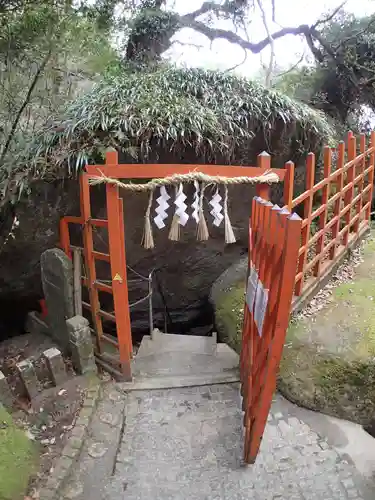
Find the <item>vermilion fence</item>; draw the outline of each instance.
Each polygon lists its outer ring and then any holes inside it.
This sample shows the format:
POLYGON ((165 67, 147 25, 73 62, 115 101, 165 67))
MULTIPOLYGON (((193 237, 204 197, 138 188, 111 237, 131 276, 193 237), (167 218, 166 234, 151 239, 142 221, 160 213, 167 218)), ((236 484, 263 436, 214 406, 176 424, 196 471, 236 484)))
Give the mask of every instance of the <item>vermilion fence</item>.
MULTIPOLYGON (((125 179, 144 179, 194 171, 200 171, 208 175, 237 176, 257 176, 271 168, 271 157, 265 152, 258 156, 257 167, 244 167, 209 165, 122 165, 118 163, 117 153, 111 152, 106 155, 106 165, 89 165, 81 176, 81 213, 79 217, 64 217, 61 221, 61 247, 71 256, 69 225, 74 224, 82 227, 85 270, 82 283, 89 293, 89 302, 82 301, 83 306, 91 312, 98 359, 104 356, 103 343, 111 344, 118 351, 120 371, 126 378, 130 378, 131 338, 125 254, 125 242, 122 200, 117 186, 107 185, 107 219, 94 219, 91 212, 89 178, 104 173, 109 177, 125 179), (96 227, 104 228, 108 234, 109 254, 104 254, 94 248, 93 232, 96 227), (110 263, 112 279, 110 284, 97 279, 96 265, 97 261, 110 263), (99 300, 99 292, 113 296, 113 306, 109 311, 104 310, 99 300), (102 318, 116 324, 116 336, 107 334, 103 331, 102 318)), ((365 135, 361 135, 358 143, 353 134, 349 132, 346 145, 342 141, 336 150, 326 146, 324 153, 324 165, 319 170, 319 180, 315 183, 315 153, 308 154, 305 171, 306 189, 300 196, 294 197, 294 163, 287 162, 284 169, 272 169, 283 183, 284 203, 290 212, 297 211, 302 217, 302 234, 298 242, 299 248, 297 271, 294 282, 294 295, 299 296, 312 291, 323 276, 329 273, 348 247, 354 243, 369 227, 374 176, 375 146, 375 133, 371 133, 371 139, 368 145, 365 135)), ((267 184, 258 184, 255 193, 264 200, 269 200, 271 187, 267 184)), ((107 357, 103 362, 110 362, 107 357)))
MULTIPOLYGON (((305 175, 306 190, 297 197, 293 198, 293 182, 284 188, 284 201, 289 210, 297 210, 303 218, 301 240, 297 273, 295 279, 295 295, 299 296, 330 271, 348 247, 354 243, 368 228, 370 219, 374 177, 375 145, 375 132, 372 132, 369 145, 364 134, 360 135, 359 142, 353 133, 349 131, 346 143, 341 142, 336 150, 327 146, 324 150, 323 178, 315 183, 315 154, 310 152, 307 158, 305 175)), ((293 165, 289 165, 290 171, 293 178, 293 165)))

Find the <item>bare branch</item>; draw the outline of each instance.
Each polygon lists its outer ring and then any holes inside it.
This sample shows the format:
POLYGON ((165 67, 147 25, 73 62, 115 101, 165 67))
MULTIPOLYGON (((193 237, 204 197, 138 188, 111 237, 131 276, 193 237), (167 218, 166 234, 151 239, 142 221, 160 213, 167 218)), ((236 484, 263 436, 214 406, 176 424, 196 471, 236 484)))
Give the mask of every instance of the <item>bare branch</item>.
POLYGON ((270 32, 267 20, 265 11, 263 7, 262 0, 257 0, 258 5, 260 10, 263 23, 265 29, 269 40, 271 54, 270 52, 270 58, 268 68, 266 72, 265 86, 270 88, 271 84, 272 74, 274 66, 275 53, 274 44, 274 40, 270 32))
POLYGON ((324 56, 322 52, 314 45, 314 41, 311 32, 310 32, 306 34, 305 35, 306 41, 312 53, 318 62, 322 63, 324 60, 324 56))
POLYGON ((319 20, 311 27, 316 28, 317 28, 318 25, 324 24, 332 20, 335 16, 345 5, 348 1, 349 0, 344 0, 341 4, 332 11, 333 12, 323 19, 319 20))
POLYGON ((280 78, 288 74, 298 67, 298 66, 303 60, 305 56, 305 52, 303 52, 301 56, 295 64, 287 70, 276 75, 276 78, 280 78))
POLYGON ((244 48, 244 59, 239 63, 225 70, 224 73, 230 72, 236 69, 241 66, 246 62, 248 55, 247 49, 246 51, 244 48))
POLYGON ((217 12, 226 10, 225 9, 225 7, 216 3, 215 1, 205 1, 200 8, 192 12, 185 15, 184 17, 188 17, 192 19, 195 19, 200 16, 212 11, 217 12))
POLYGON ((203 49, 204 47, 203 45, 199 44, 197 44, 189 42, 183 42, 179 40, 173 40, 171 44, 171 47, 173 44, 177 44, 182 46, 193 47, 199 50, 203 49))
POLYGON ((275 0, 271 0, 272 6, 272 22, 276 23, 276 9, 275 0))
MULTIPOLYGON (((250 51, 255 54, 260 52, 271 43, 270 37, 268 36, 262 40, 256 43, 254 43, 244 39, 232 31, 217 28, 213 28, 191 17, 191 13, 180 17, 180 25, 183 27, 189 27, 206 36, 211 41, 221 38, 221 39, 225 39, 231 43, 236 44, 245 49, 250 51)), ((302 25, 295 27, 286 27, 272 34, 271 37, 274 41, 287 35, 308 35, 310 32, 310 27, 307 25, 302 25)))

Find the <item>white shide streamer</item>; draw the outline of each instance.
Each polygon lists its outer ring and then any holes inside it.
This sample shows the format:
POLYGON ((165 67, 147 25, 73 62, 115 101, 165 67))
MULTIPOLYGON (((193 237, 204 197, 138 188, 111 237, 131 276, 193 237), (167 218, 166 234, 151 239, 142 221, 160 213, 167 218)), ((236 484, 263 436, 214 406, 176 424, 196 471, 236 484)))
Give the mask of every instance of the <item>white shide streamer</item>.
POLYGON ((213 224, 218 227, 219 227, 224 218, 223 214, 221 213, 223 208, 221 203, 222 199, 221 195, 219 193, 218 188, 215 194, 212 198, 210 202, 209 202, 212 207, 212 208, 211 212, 210 212, 214 219, 213 224))
POLYGON ((183 185, 182 182, 179 186, 176 197, 174 203, 176 205, 176 209, 175 213, 178 217, 178 221, 180 225, 185 226, 189 218, 189 216, 187 212, 186 213, 187 206, 185 203, 186 198, 187 198, 183 191, 183 185))
POLYGON ((169 207, 168 201, 170 197, 165 187, 166 186, 160 186, 160 195, 156 200, 158 204, 155 210, 157 214, 154 219, 156 226, 160 229, 164 228, 165 226, 164 220, 168 217, 167 211, 169 207))
POLYGON ((193 202, 191 206, 193 208, 192 217, 196 222, 198 225, 199 221, 199 201, 200 193, 199 182, 195 180, 194 179, 194 184, 195 190, 193 200, 193 202))

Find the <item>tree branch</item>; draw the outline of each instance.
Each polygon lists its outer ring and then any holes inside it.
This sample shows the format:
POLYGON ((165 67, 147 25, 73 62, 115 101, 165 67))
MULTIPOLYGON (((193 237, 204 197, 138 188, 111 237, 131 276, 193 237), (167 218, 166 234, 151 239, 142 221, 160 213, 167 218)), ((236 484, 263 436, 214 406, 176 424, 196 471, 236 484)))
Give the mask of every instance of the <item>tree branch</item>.
POLYGON ((305 55, 304 51, 301 56, 296 63, 287 70, 283 72, 277 74, 275 78, 281 78, 293 71, 294 71, 303 60, 305 56, 305 55))
POLYGON ((258 5, 260 10, 263 22, 264 27, 266 31, 269 41, 271 53, 270 54, 269 66, 266 72, 265 85, 267 88, 271 86, 271 82, 272 74, 274 66, 275 53, 274 46, 274 40, 270 32, 267 20, 265 11, 262 4, 262 0, 257 0, 258 5))
MULTIPOLYGON (((271 43, 271 39, 268 36, 262 40, 256 43, 245 40, 234 32, 217 28, 213 28, 204 24, 204 23, 191 17, 191 13, 180 17, 180 26, 185 27, 189 27, 206 36, 211 41, 221 38, 221 39, 225 39, 231 43, 236 44, 245 49, 250 51, 255 54, 260 52, 271 43)), ((286 27, 272 34, 271 37, 274 41, 287 35, 308 35, 310 32, 310 27, 307 25, 301 25, 297 27, 286 27)))
POLYGON ((324 56, 322 52, 314 45, 314 41, 311 32, 309 32, 309 33, 305 35, 306 41, 312 53, 318 62, 321 63, 324 61, 324 56))
POLYGON ((243 65, 246 61, 248 56, 248 53, 245 49, 244 51, 244 60, 239 63, 225 70, 224 73, 227 73, 232 71, 238 68, 238 67, 243 65))
POLYGON ((39 79, 45 68, 51 56, 52 50, 51 48, 44 58, 38 69, 35 74, 24 100, 16 115, 7 139, 0 156, 0 165, 2 164, 12 141, 22 115, 26 107, 29 103, 33 92, 37 84, 39 79))
POLYGON ((182 17, 187 18, 195 19, 200 16, 212 11, 216 11, 221 10, 222 6, 213 1, 205 1, 200 8, 182 17))
POLYGON ((344 0, 341 4, 332 11, 333 12, 323 19, 317 21, 312 27, 313 28, 317 28, 318 25, 324 24, 332 20, 335 16, 345 5, 348 1, 349 0, 344 0))

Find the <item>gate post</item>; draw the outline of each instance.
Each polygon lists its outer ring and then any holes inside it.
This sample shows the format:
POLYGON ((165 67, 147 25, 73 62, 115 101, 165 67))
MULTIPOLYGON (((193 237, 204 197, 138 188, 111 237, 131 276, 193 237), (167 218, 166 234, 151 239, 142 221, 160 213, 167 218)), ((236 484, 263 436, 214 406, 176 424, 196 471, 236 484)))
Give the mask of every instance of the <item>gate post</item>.
MULTIPOLYGON (((130 381, 132 379, 131 368, 131 362, 132 344, 127 279, 124 230, 123 222, 123 214, 119 213, 122 206, 119 196, 119 190, 118 186, 106 183, 109 250, 112 281, 112 285, 116 323, 117 336, 119 345, 120 363, 121 370, 125 379, 130 381)), ((118 161, 117 152, 111 152, 106 154, 106 165, 117 165, 118 161)))

